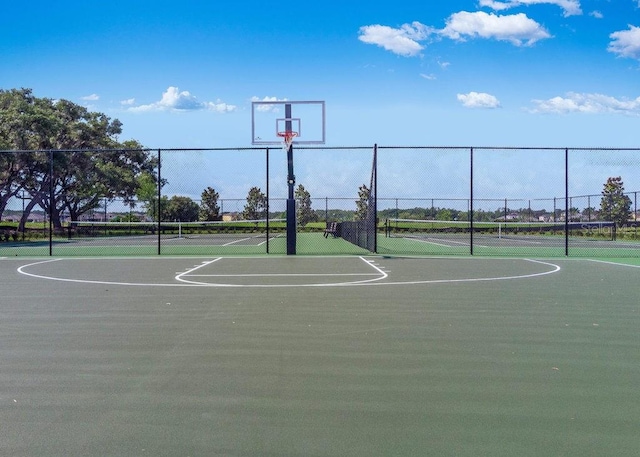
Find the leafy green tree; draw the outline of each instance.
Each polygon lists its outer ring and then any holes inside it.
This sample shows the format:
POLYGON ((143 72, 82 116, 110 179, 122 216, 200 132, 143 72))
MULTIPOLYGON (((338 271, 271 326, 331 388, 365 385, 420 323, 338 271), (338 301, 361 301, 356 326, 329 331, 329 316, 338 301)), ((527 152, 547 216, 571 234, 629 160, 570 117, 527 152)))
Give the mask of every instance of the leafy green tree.
POLYGON ((220 206, 218 205, 219 195, 212 187, 208 187, 201 193, 201 202, 199 210, 199 220, 204 221, 216 221, 220 220, 220 206))
POLYGON ((624 185, 621 177, 609 177, 604 185, 600 207, 600 215, 601 219, 607 219, 615 223, 618 228, 627 223, 631 216, 631 200, 628 196, 624 194, 624 185))
POLYGON ((367 213, 369 201, 370 193, 370 189, 364 184, 359 187, 358 194, 359 199, 356 201, 356 205, 355 220, 365 220, 367 213))
MULTIPOLYGON (((144 172, 138 178, 138 183, 136 193, 137 200, 142 203, 147 214, 152 220, 157 221, 158 207, 158 188, 157 177, 154 173, 144 172)), ((165 195, 161 199, 162 213, 165 217, 160 220, 166 220, 166 204, 169 200, 165 195)), ((163 179, 161 185, 162 188, 167 182, 167 181, 163 179)))
POLYGON ((571 207, 569 210, 569 221, 576 222, 576 221, 580 221, 580 217, 581 213, 578 207, 571 207))
POLYGON ((199 209, 199 205, 192 200, 191 198, 183 196, 173 196, 167 201, 166 214, 166 218, 170 221, 192 222, 198 220, 199 209))
POLYGON ((448 209, 441 209, 437 212, 436 216, 436 220, 445 221, 450 221, 454 219, 452 211, 448 209))
POLYGON ((132 214, 123 214, 115 216, 110 220, 113 222, 141 222, 139 216, 132 214))
POLYGON ((2 215, 10 199, 18 194, 23 188, 22 184, 25 177, 22 164, 24 157, 24 153, 12 152, 4 152, 0 154, 0 215, 2 215))
POLYGON ((298 225, 303 226, 311 222, 316 222, 318 218, 315 212, 312 208, 312 203, 310 193, 300 184, 295 191, 295 198, 297 203, 296 216, 298 225))
POLYGON ((267 202, 265 194, 261 191, 259 187, 253 187, 249 190, 246 202, 246 204, 242 213, 243 220, 257 220, 265 217, 265 211, 267 207, 267 202))
POLYGON ((55 150, 55 153, 42 152, 16 153, 13 158, 8 156, 1 161, 3 179, 0 188, 0 212, 3 199, 22 190, 28 192, 32 199, 26 207, 21 224, 25 222, 31 210, 38 205, 53 216, 54 227, 60 228, 60 214, 67 210, 73 219, 77 219, 80 215, 96 208, 105 198, 111 201, 121 197, 125 202, 133 200, 138 184, 138 175, 144 171, 151 171, 155 165, 154 159, 136 141, 120 142, 117 136, 123 131, 121 122, 68 101, 34 97, 30 89, 0 90, 0 147, 17 151, 34 150, 55 150), (100 153, 86 153, 84 149, 101 149, 100 153), (53 161, 53 177, 49 172, 53 161), (9 161, 19 157, 19 163, 9 161))

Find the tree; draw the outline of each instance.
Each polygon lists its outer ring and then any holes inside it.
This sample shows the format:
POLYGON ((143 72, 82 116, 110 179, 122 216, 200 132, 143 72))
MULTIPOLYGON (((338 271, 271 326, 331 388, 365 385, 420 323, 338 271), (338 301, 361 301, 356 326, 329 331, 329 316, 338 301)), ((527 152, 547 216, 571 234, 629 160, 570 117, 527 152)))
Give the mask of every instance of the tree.
POLYGON ((582 217, 588 221, 590 221, 594 219, 597 214, 596 209, 595 207, 586 207, 582 212, 582 217))
POLYGON ((441 209, 437 212, 436 216, 436 220, 445 221, 450 221, 454 220, 453 212, 449 209, 441 209))
POLYGON ((364 184, 359 187, 358 194, 359 199, 356 202, 356 207, 355 220, 365 220, 366 218, 368 208, 370 193, 370 189, 364 184))
POLYGON ((105 199, 112 200, 120 197, 126 202, 131 201, 136 192, 140 173, 154 170, 155 162, 137 141, 119 142, 117 137, 122 131, 122 123, 116 119, 112 120, 102 113, 90 112, 86 108, 65 100, 56 100, 35 97, 30 89, 0 90, 0 144, 2 148, 20 151, 39 150, 26 153, 22 152, 7 156, 0 162, 2 182, 0 186, 0 215, 3 209, 2 201, 22 190, 31 195, 31 200, 25 208, 21 225, 35 206, 39 206, 52 215, 53 227, 60 228, 60 216, 65 210, 73 220, 82 214, 94 209, 105 199), (82 149, 102 149, 90 153, 82 149), (49 173, 53 166, 53 176, 49 173))
POLYGON ((218 204, 219 194, 212 187, 208 187, 201 193, 201 202, 199 210, 199 220, 204 221, 216 221, 220 220, 220 207, 218 204))
POLYGON ((310 193, 300 184, 295 191, 295 197, 297 204, 296 216, 298 225, 303 226, 310 222, 314 222, 318 220, 318 218, 315 212, 312 208, 312 203, 310 193))
POLYGON ((248 220, 257 220, 265 217, 265 211, 267 207, 267 202, 265 194, 261 191, 259 187, 252 187, 249 191, 246 201, 247 201, 242 214, 243 219, 248 220))
POLYGON ((573 222, 580 221, 580 217, 581 213, 578 207, 571 207, 569 210, 569 221, 573 222))
MULTIPOLYGON (((157 177, 154 173, 144 172, 138 176, 138 183, 136 193, 137 200, 143 203, 144 208, 148 216, 153 220, 158 221, 158 186, 157 177)), ((168 199, 165 195, 161 199, 161 203, 162 209, 161 213, 163 217, 159 220, 166 220, 166 207, 168 199)), ((162 179, 161 188, 168 182, 164 179, 162 179)))
POLYGON ((615 222, 616 227, 622 227, 631 218, 631 199, 624 194, 624 185, 621 177, 609 177, 603 188, 600 208, 600 218, 615 222))
POLYGON ((10 199, 18 194, 23 189, 22 184, 25 177, 22 164, 23 159, 23 154, 15 152, 4 152, 0 154, 0 215, 2 215, 10 199))
POLYGON ((170 221, 192 222, 198 220, 199 206, 191 198, 183 196, 173 196, 167 201, 166 212, 166 218, 170 221))

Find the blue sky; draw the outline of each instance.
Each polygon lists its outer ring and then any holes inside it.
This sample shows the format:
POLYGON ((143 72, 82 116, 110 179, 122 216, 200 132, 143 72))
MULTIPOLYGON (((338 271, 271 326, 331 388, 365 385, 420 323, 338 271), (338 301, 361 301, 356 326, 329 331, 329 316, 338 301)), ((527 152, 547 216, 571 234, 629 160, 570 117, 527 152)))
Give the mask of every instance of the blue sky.
POLYGON ((4 2, 0 24, 0 88, 30 87, 38 97, 65 98, 124 122, 123 139, 135 138, 148 147, 242 147, 251 145, 250 120, 252 99, 326 100, 328 146, 380 144, 462 146, 640 147, 640 0, 557 0, 339 1, 306 2, 234 1, 40 1, 27 2, 4 2))
POLYGON ((444 2, 395 2, 355 1, 292 2, 289 6, 270 1, 125 1, 96 2, 58 1, 4 2, 0 22, 1 88, 31 87, 38 96, 69 99, 124 121, 125 137, 138 139, 150 147, 179 146, 250 146, 250 99, 269 97, 293 100, 317 99, 327 101, 327 140, 330 145, 381 144, 592 146, 639 146, 637 131, 640 109, 640 0, 451 0, 444 2))

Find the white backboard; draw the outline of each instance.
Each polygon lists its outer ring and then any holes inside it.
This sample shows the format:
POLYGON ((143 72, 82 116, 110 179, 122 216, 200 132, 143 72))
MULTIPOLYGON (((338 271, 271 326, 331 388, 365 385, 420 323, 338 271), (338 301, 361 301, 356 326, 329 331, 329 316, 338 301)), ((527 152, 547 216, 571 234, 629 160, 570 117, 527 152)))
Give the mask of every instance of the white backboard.
POLYGON ((282 145, 283 138, 277 134, 288 130, 298 132, 292 144, 325 144, 325 101, 253 101, 252 105, 251 132, 253 145, 282 145))

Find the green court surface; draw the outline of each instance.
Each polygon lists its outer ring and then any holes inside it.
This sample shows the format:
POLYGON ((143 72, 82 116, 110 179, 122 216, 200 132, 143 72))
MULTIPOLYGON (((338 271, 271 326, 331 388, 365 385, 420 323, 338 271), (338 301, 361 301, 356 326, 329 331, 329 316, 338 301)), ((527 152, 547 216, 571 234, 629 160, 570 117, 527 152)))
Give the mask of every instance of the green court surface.
MULTIPOLYGON (((466 256, 471 254, 481 256, 546 257, 599 257, 640 259, 640 242, 635 238, 623 238, 616 240, 571 237, 568 241, 562 236, 475 236, 472 245, 469 234, 424 234, 420 235, 387 237, 379 233, 377 237, 377 253, 384 255, 448 256, 466 256)), ((265 233, 230 233, 207 235, 163 236, 159 244, 157 235, 135 236, 98 236, 91 238, 70 239, 60 238, 53 239, 50 252, 55 256, 151 256, 155 255, 184 256, 218 255, 227 256, 242 255, 285 254, 287 250, 285 233, 275 232, 266 237, 265 233)), ((302 255, 366 255, 370 252, 341 238, 330 237, 325 238, 321 232, 302 232, 297 234, 296 253, 302 255)), ((48 241, 0 242, 0 256, 12 257, 21 256, 48 256, 50 251, 48 241)))
POLYGON ((0 258, 0 455, 15 456, 505 456, 634 456, 640 446, 640 347, 639 262, 634 259, 538 259, 485 257, 275 256, 230 257, 74 257, 0 258))
MULTIPOLYGON (((228 255, 260 255, 268 253, 275 254, 286 254, 286 237, 280 233, 270 234, 268 247, 265 234, 250 234, 242 233, 205 236, 172 236, 162 237, 159 250, 157 236, 119 237, 100 237, 70 240, 63 238, 53 239, 51 253, 56 256, 143 256, 162 255, 228 255)), ((322 232, 318 233, 298 233, 297 253, 304 255, 359 255, 365 254, 369 252, 340 238, 324 238, 322 232)), ((0 243, 0 256, 12 257, 19 256, 45 256, 49 254, 49 241, 0 243)))

